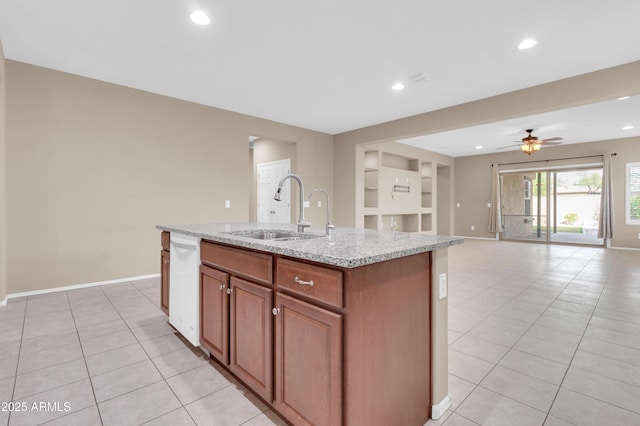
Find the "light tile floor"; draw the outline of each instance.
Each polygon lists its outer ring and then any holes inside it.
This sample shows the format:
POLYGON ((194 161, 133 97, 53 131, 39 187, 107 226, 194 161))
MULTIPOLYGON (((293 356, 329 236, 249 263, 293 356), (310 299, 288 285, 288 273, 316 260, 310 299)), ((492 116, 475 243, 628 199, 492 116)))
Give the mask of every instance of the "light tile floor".
POLYGON ((0 309, 0 404, 0 425, 134 425, 238 425, 255 426, 284 425, 283 421, 233 378, 212 361, 207 360, 202 352, 180 339, 159 308, 159 278, 129 283, 109 285, 9 300, 8 304, 0 309))
MULTIPOLYGON (((640 424, 640 252, 577 247, 471 240, 449 249, 449 390, 453 406, 435 425, 636 425, 640 424)), ((0 425, 194 425, 280 425, 284 422, 218 366, 178 338, 159 309, 159 281, 154 279, 9 300, 9 305, 0 308, 0 402, 15 401, 12 411, 0 411, 0 425)))
POLYGON ((438 422, 430 421, 428 425, 503 425, 507 426, 546 425, 550 426, 573 425, 640 425, 640 252, 583 247, 474 240, 466 240, 464 244, 449 249, 449 391, 453 406, 438 422))

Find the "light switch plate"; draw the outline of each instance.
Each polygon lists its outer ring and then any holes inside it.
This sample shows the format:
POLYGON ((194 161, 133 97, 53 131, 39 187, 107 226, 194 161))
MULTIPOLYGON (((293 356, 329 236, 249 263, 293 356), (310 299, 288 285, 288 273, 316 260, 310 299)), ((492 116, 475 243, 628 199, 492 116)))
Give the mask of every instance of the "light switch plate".
POLYGON ((456 207, 458 208, 462 205, 460 203, 456 203, 456 207))
POLYGON ((441 300, 447 297, 447 275, 446 273, 442 273, 440 274, 439 275, 439 285, 438 294, 439 300, 441 300))
POLYGON ((230 208, 231 202, 230 204, 230 200, 225 200, 225 208, 230 208))
POLYGON ((304 204, 303 204, 305 208, 309 208, 310 206, 310 202, 308 201, 304 201, 304 204))

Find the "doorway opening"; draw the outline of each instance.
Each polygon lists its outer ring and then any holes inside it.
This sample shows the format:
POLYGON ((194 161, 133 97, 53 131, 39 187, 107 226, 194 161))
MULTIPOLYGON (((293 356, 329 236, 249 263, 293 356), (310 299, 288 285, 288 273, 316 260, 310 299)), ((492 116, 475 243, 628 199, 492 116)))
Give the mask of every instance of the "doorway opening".
POLYGON ((597 237, 600 218, 600 208, 603 170, 601 166, 584 168, 577 168, 558 170, 522 170, 501 173, 501 203, 503 230, 501 239, 508 240, 535 241, 549 243, 562 243, 604 246, 604 239, 597 237))

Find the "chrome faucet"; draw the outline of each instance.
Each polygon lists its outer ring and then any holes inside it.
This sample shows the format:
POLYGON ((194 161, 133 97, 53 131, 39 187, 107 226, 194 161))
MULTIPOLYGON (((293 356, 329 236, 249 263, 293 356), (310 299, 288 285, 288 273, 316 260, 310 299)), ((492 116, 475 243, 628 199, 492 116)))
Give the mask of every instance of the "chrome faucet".
POLYGON ((310 200, 314 192, 323 192, 326 198, 326 235, 330 235, 330 231, 335 227, 331 224, 329 218, 329 210, 330 212, 329 203, 329 196, 327 192, 323 189, 313 189, 309 195, 308 200, 310 200))
POLYGON ((302 181, 300 177, 294 174, 288 174, 281 179, 278 185, 278 187, 274 196, 274 200, 281 201, 281 192, 285 181, 289 178, 296 180, 298 182, 300 190, 299 197, 299 213, 297 227, 297 232, 303 233, 305 228, 311 226, 310 223, 305 221, 304 214, 304 186, 302 181))

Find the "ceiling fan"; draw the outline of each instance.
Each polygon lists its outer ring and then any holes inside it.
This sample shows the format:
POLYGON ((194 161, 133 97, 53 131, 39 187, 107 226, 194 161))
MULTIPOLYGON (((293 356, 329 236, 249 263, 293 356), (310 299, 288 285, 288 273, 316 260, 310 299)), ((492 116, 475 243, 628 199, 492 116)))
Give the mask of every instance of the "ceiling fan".
POLYGON ((520 146, 520 149, 528 155, 530 156, 534 153, 540 150, 542 145, 559 145, 563 142, 557 142, 563 139, 560 137, 556 137, 544 139, 540 139, 532 135, 533 129, 528 129, 525 131, 529 134, 526 137, 522 138, 520 142, 514 145, 510 145, 498 148, 497 150, 509 148, 516 146, 520 146))

